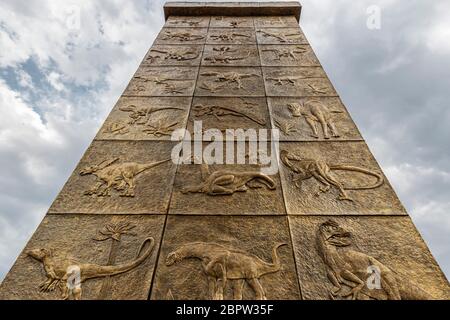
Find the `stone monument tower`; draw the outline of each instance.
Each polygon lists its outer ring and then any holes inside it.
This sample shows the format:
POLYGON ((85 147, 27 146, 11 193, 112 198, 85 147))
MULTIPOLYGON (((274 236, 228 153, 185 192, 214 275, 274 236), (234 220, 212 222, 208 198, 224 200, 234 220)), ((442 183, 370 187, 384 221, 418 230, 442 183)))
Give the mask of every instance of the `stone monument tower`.
MULTIPOLYGON (((368 148, 299 26, 301 6, 296 2, 185 3, 169 2, 164 7, 166 23, 121 97, 0 287, 0 299, 384 299, 449 299, 449 284, 368 148), (271 174, 262 172, 260 163, 250 163, 248 153, 243 154, 248 163, 208 164, 194 156, 172 161, 178 142, 171 139, 173 133, 185 128, 192 133, 197 122, 202 121, 199 145, 207 149, 211 139, 204 133, 216 128, 214 137, 233 129, 278 129, 280 143, 275 145, 273 136, 256 139, 269 141, 279 169, 271 174)), ((227 141, 227 155, 239 141, 227 141)), ((249 135, 243 138, 248 144, 255 139, 249 135)))

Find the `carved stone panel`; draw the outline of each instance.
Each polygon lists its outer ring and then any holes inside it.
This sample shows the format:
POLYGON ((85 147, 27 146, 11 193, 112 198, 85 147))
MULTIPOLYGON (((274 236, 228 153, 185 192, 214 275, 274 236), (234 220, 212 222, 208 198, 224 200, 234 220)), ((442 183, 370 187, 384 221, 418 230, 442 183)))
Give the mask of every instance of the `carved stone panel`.
POLYGON ((196 300, 256 300, 261 299, 278 300, 301 299, 299 291, 286 219, 285 217, 194 217, 170 216, 168 220, 152 291, 151 299, 166 300, 179 300, 183 299, 196 300))
POLYGON ((261 59, 261 64, 264 66, 321 66, 317 58, 312 49, 309 45, 260 45, 259 48, 261 59))
POLYGON ((293 96, 298 97, 313 96, 337 96, 337 93, 321 67, 268 67, 263 67, 263 71, 267 95, 270 96, 293 96))
POLYGON ((308 300, 330 299, 341 300, 349 299, 364 300, 410 300, 441 299, 448 300, 450 296, 450 288, 448 283, 419 234, 408 217, 298 217, 289 217, 297 266, 303 297, 308 300))
POLYGON ((163 28, 155 41, 155 44, 204 44, 206 40, 207 32, 208 28, 163 28))
POLYGON ((222 28, 210 28, 208 32, 207 44, 256 44, 256 40, 255 31, 251 29, 244 29, 222 28))
POLYGON ((200 65, 200 63, 203 47, 202 45, 156 45, 151 48, 142 63, 146 65, 159 66, 196 66, 200 65))
POLYGON ((112 111, 96 136, 96 140, 170 140, 174 130, 185 128, 188 115, 191 103, 191 97, 122 97, 112 111))
POLYGON ((210 28, 254 28, 253 17, 246 17, 222 16, 218 16, 216 17, 211 17, 210 28))
POLYGON ((276 98, 268 98, 268 102, 271 114, 273 128, 278 128, 280 131, 280 141, 304 141, 363 140, 341 101, 338 97, 320 97, 298 98, 276 98))
POLYGON ((112 214, 165 214, 167 211, 176 165, 171 162, 171 152, 174 144, 170 142, 158 141, 94 141, 88 149, 50 209, 49 213, 112 214))
POLYGON ((206 45, 204 50, 202 64, 204 66, 260 66, 260 61, 257 46, 255 45, 206 45))
POLYGON ((276 45, 285 44, 308 44, 306 38, 301 29, 297 27, 298 28, 257 28, 256 35, 258 44, 278 44, 276 45))
POLYGON ((364 142, 286 142, 280 144, 280 169, 288 214, 303 215, 405 215, 406 213, 395 193, 364 142))
POLYGON ((146 300, 149 293, 164 223, 164 216, 87 216, 67 215, 61 216, 47 215, 31 239, 0 287, 0 299, 53 300, 67 299, 72 300, 122 300, 133 299, 146 300), (82 280, 80 284, 76 284, 78 279, 82 280), (81 272, 81 279, 76 276, 81 272))
POLYGON ((124 93, 124 96, 192 96, 195 87, 195 83, 198 71, 198 67, 158 67, 143 66, 142 65, 130 82, 124 93))
POLYGON ((170 16, 166 22, 165 26, 167 27, 178 28, 193 28, 197 27, 201 28, 205 28, 209 27, 210 17, 198 16, 170 16))
POLYGON ((194 131, 194 121, 201 121, 203 131, 210 129, 219 129, 225 137, 226 129, 241 129, 245 130, 250 129, 258 130, 264 128, 270 129, 270 120, 267 105, 264 98, 221 98, 205 97, 201 98, 197 97, 194 99, 188 123, 188 129, 193 135, 194 131))
POLYGON ((299 24, 295 17, 293 16, 260 16, 254 18, 255 27, 260 28, 298 28, 299 24))
POLYGON ((260 68, 255 68, 241 67, 237 68, 209 67, 200 68, 195 95, 198 96, 258 96, 263 97, 265 94, 262 75, 260 68))
MULTIPOLYGON (((274 174, 266 174, 261 172, 262 165, 250 165, 248 157, 250 156, 249 147, 245 146, 245 151, 240 150, 235 142, 233 151, 240 154, 246 164, 215 164, 211 165, 199 164, 179 164, 169 211, 170 214, 232 215, 274 215, 285 214, 280 182, 278 173, 274 174)), ((204 142, 203 149, 209 148, 210 143, 204 142)), ((219 149, 225 155, 227 150, 219 149)))

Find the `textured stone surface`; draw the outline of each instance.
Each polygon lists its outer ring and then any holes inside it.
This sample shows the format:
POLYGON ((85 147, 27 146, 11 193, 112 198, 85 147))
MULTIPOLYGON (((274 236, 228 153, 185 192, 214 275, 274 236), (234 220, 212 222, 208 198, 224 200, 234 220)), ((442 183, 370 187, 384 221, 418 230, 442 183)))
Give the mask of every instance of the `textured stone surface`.
POLYGON ((143 62, 144 65, 159 66, 199 66, 203 49, 203 45, 155 45, 150 49, 143 62))
MULTIPOLYGON (((325 263, 322 256, 325 252, 330 258, 335 257, 336 270, 341 270, 341 276, 349 278, 352 274, 365 283, 358 298, 362 300, 375 299, 395 299, 395 291, 399 289, 402 300, 421 300, 425 298, 450 299, 450 288, 447 281, 411 221, 408 217, 331 217, 331 218, 344 232, 348 232, 352 235, 344 235, 343 239, 348 239, 350 246, 337 247, 331 244, 333 239, 324 242, 321 238, 323 234, 331 235, 333 233, 323 233, 318 230, 330 217, 289 217, 294 244, 294 249, 303 298, 309 300, 314 299, 330 299, 330 292, 337 289, 330 281, 327 275, 327 271, 334 273, 330 263, 325 263), (367 270, 371 266, 378 266, 381 272, 381 287, 368 290, 367 283, 375 284, 367 270), (327 244, 324 249, 319 249, 318 242, 327 244)), ((342 285, 341 293, 347 293, 351 290, 347 285, 342 285)), ((334 234, 340 234, 335 229, 334 234)), ((334 299, 344 299, 338 296, 334 299)))
POLYGON ((255 27, 260 28, 298 28, 298 22, 295 18, 294 16, 258 16, 260 17, 255 17, 254 20, 255 27))
POLYGON ((184 16, 172 16, 167 19, 166 24, 165 26, 175 28, 175 27, 186 28, 195 28, 193 27, 205 28, 209 27, 210 19, 210 17, 206 17, 184 16))
POLYGON ((212 17, 211 20, 210 24, 210 28, 254 28, 253 17, 235 17, 223 16, 219 16, 217 17, 212 17))
POLYGON ((305 36, 298 26, 297 28, 257 28, 256 35, 258 44, 275 44, 279 45, 292 44, 308 44, 305 36))
POLYGON ((267 106, 265 98, 235 98, 195 97, 193 103, 188 125, 188 129, 192 134, 194 131, 194 121, 202 121, 202 126, 203 130, 212 129, 218 129, 225 133, 227 129, 242 129, 246 130, 251 128, 256 130, 264 128, 270 129, 270 120, 267 106))
POLYGON ((185 129, 191 103, 191 97, 122 97, 113 109, 95 138, 98 140, 170 140, 173 131, 179 129, 185 129))
POLYGON ((240 96, 254 96, 261 97, 265 96, 263 83, 263 79, 260 68, 238 67, 229 67, 225 68, 221 67, 201 67, 199 73, 195 94, 197 96, 240 96))
POLYGON ((136 165, 140 166, 154 163, 171 158, 171 151, 174 144, 170 142, 144 141, 140 142, 130 141, 95 141, 90 146, 50 209, 51 213, 63 214, 67 213, 92 214, 149 214, 153 213, 162 214, 167 212, 176 166, 170 161, 136 174, 141 169, 134 169, 136 165), (93 174, 80 175, 84 172, 93 172, 89 169, 96 166, 101 167, 106 166, 106 173, 97 171, 97 173, 107 177, 107 181, 114 181, 113 186, 109 190, 109 196, 102 192, 107 188, 104 181, 93 174), (124 174, 131 171, 130 182, 135 185, 134 196, 127 196, 132 190, 123 178, 124 174), (101 183, 99 190, 91 195, 85 194, 96 187, 97 183, 101 183), (117 159, 109 166, 105 165, 117 159), (115 171, 110 172, 113 167, 115 171))
POLYGON ((262 66, 320 66, 320 64, 312 49, 309 45, 260 45, 259 48, 261 58, 261 62, 262 66))
POLYGON ((253 29, 249 29, 219 28, 210 28, 208 32, 207 44, 256 44, 256 38, 255 33, 253 29))
POLYGON ((403 207, 364 142, 286 142, 280 144, 280 150, 286 150, 291 155, 296 156, 306 161, 293 161, 294 165, 302 170, 295 174, 293 170, 282 164, 281 173, 286 204, 288 214, 313 215, 361 215, 365 214, 384 215, 401 215, 406 214, 403 207), (376 174, 380 176, 382 184, 378 187, 365 190, 351 190, 351 188, 363 188, 377 185, 378 181, 376 174), (339 191, 338 185, 344 186, 346 196, 354 201, 340 199, 343 194, 339 191), (326 180, 330 186, 328 191, 325 185, 319 180, 326 180), (327 165, 331 170, 331 176, 327 171, 327 165), (297 178, 297 184, 293 181, 297 178), (311 172, 318 177, 312 176, 311 172), (318 162, 322 160, 325 164, 318 162))
POLYGON ((338 97, 320 97, 298 98, 277 98, 268 98, 268 103, 273 121, 272 126, 280 130, 280 141, 323 141, 346 140, 363 140, 342 103, 338 97), (323 130, 324 125, 326 131, 323 130))
MULTIPOLYGON (((277 249, 281 268, 277 271, 257 277, 263 289, 267 299, 300 299, 300 294, 296 277, 291 245, 285 217, 192 217, 170 216, 167 223, 166 230, 151 296, 152 299, 200 299, 211 300, 213 295, 209 290, 208 282, 200 259, 183 259, 176 263, 169 266, 167 264, 167 258, 170 253, 175 251, 190 243, 197 242, 220 245, 222 253, 218 254, 219 249, 197 243, 186 248, 203 252, 207 258, 204 262, 209 262, 208 256, 220 256, 224 253, 229 254, 227 261, 236 262, 234 266, 225 265, 229 274, 251 274, 250 268, 254 268, 258 276, 262 269, 259 259, 272 264, 272 250, 274 246, 283 243, 288 244, 277 249), (236 250, 240 251, 237 255, 236 250)), ((239 281, 230 279, 225 286, 224 299, 233 299, 233 287, 237 286, 239 281)), ((254 290, 250 286, 246 280, 243 286, 243 299, 255 299, 256 295, 254 290)))
POLYGON ((146 66, 142 66, 136 73, 130 82, 124 93, 124 96, 192 96, 195 86, 198 69, 197 67, 178 67, 162 68, 146 66))
POLYGON ((206 40, 207 28, 163 28, 155 41, 155 44, 204 44, 206 40))
POLYGON ((204 66, 260 66, 260 61, 259 56, 258 49, 256 45, 206 45, 203 55, 202 64, 204 66))
MULTIPOLYGON (((100 266, 110 265, 115 266, 122 265, 135 259, 139 249, 146 239, 154 238, 153 250, 146 254, 151 246, 147 241, 142 252, 146 258, 136 266, 128 271, 109 277, 101 277, 84 280, 81 285, 83 300, 112 299, 133 299, 146 300, 148 296, 164 224, 164 216, 82 216, 76 215, 50 216, 45 218, 3 282, 0 288, 0 299, 14 299, 57 300, 62 299, 62 293, 58 286, 53 291, 47 292, 41 292, 38 287, 48 279, 42 263, 27 254, 30 250, 43 249, 50 250, 55 260, 54 269, 59 277, 59 269, 66 270, 65 265, 79 265, 88 263, 100 266), (100 231, 105 232, 106 225, 114 231, 129 230, 128 233, 121 233, 119 242, 110 238, 100 241, 100 231)), ((82 274, 88 270, 81 266, 82 274)), ((60 282, 64 286, 66 282, 60 282)))

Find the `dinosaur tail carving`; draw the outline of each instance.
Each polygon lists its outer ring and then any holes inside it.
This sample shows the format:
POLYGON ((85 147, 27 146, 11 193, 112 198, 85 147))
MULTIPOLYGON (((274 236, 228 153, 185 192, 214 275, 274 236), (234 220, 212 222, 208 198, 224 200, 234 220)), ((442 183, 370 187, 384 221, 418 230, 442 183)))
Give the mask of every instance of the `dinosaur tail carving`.
POLYGON ((145 239, 139 248, 135 259, 129 262, 120 265, 112 266, 103 266, 99 268, 99 272, 95 274, 95 277, 112 276, 126 272, 135 268, 145 261, 151 254, 153 252, 155 241, 153 237, 148 237, 150 238, 145 239), (147 245, 148 243, 148 247, 145 251, 144 249, 147 245))
POLYGON ((171 161, 173 159, 168 159, 164 160, 157 162, 144 165, 143 165, 137 173, 138 174, 144 171, 152 168, 167 162, 171 161))
POLYGON ((364 186, 344 186, 343 188, 346 190, 363 190, 374 189, 379 187, 384 184, 384 180, 383 176, 379 173, 369 170, 357 167, 344 165, 337 165, 333 166, 329 166, 332 171, 347 171, 363 173, 363 174, 375 177, 377 180, 376 182, 370 185, 364 186))
POLYGON ((287 245, 287 243, 279 243, 274 246, 272 250, 272 263, 266 263, 266 270, 263 271, 261 275, 266 274, 278 272, 281 268, 281 261, 278 255, 278 249, 283 246, 287 245))

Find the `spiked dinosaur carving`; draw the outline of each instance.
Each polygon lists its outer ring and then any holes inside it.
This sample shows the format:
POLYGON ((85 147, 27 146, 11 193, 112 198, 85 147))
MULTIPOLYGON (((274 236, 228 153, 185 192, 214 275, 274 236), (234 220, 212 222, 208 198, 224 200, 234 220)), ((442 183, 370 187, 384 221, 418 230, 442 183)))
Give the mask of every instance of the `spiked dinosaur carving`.
POLYGON ((268 176, 259 172, 252 172, 244 171, 244 172, 225 170, 221 170, 211 173, 207 164, 203 163, 201 166, 201 172, 202 182, 196 185, 186 187, 181 190, 182 193, 204 193, 211 196, 224 195, 231 195, 237 192, 245 192, 250 188, 254 189, 265 186, 270 190, 276 190, 276 183, 268 176))
POLYGON ((154 248, 154 239, 150 237, 143 242, 138 251, 135 259, 129 262, 118 265, 108 266, 86 263, 81 263, 72 258, 62 255, 58 255, 46 248, 35 249, 27 252, 27 255, 35 259, 43 264, 44 269, 47 280, 39 286, 41 292, 53 292, 56 288, 60 288, 64 300, 70 299, 81 300, 82 293, 81 284, 90 279, 113 276, 127 272, 137 267, 145 261, 151 254, 154 248), (70 278, 75 276, 75 271, 79 271, 79 281, 73 287, 68 285, 70 278), (148 244, 148 248, 144 251, 144 247, 148 244))
POLYGON ((86 167, 80 171, 80 175, 93 175, 97 177, 97 184, 91 189, 83 193, 86 195, 109 196, 112 189, 121 192, 119 196, 126 197, 134 197, 136 185, 135 180, 137 176, 145 171, 172 160, 170 159, 148 164, 141 164, 132 162, 117 164, 118 158, 111 160, 106 160, 97 165, 86 167))
POLYGON ((356 300, 363 296, 373 299, 401 300, 427 300, 434 299, 431 295, 409 281, 408 279, 402 278, 394 271, 373 257, 358 251, 347 248, 352 245, 351 234, 341 227, 334 220, 329 220, 320 225, 317 235, 317 244, 319 252, 326 266, 328 278, 335 287, 330 293, 331 299, 342 298, 349 298, 356 300), (379 270, 380 282, 382 291, 374 289, 370 290, 366 285, 366 280, 368 276, 367 269, 375 267, 379 270), (351 291, 345 292, 344 287, 349 287, 351 291))
POLYGON ((272 251, 272 263, 265 262, 258 257, 240 250, 229 248, 215 243, 196 242, 183 245, 176 250, 168 254, 166 261, 166 266, 171 266, 185 259, 201 259, 203 271, 207 277, 208 281, 210 297, 215 300, 223 300, 225 288, 228 281, 233 282, 233 296, 235 300, 242 300, 244 284, 247 283, 254 292, 257 300, 266 300, 266 296, 263 288, 259 280, 262 276, 275 273, 281 270, 281 262, 277 252, 278 248, 287 244, 284 243, 275 245, 272 251))
POLYGON ((283 149, 280 153, 280 158, 283 164, 293 172, 293 181, 296 187, 300 188, 303 181, 314 178, 323 185, 316 194, 317 196, 330 190, 332 186, 339 190, 338 200, 343 201, 353 201, 353 199, 348 196, 346 190, 365 190, 378 188, 384 183, 384 179, 380 173, 375 172, 365 169, 353 166, 343 165, 328 165, 324 160, 308 159, 302 158, 294 155, 283 149), (345 186, 333 175, 332 171, 338 171, 336 170, 362 173, 376 178, 376 182, 370 185, 353 187, 354 186, 345 186))

